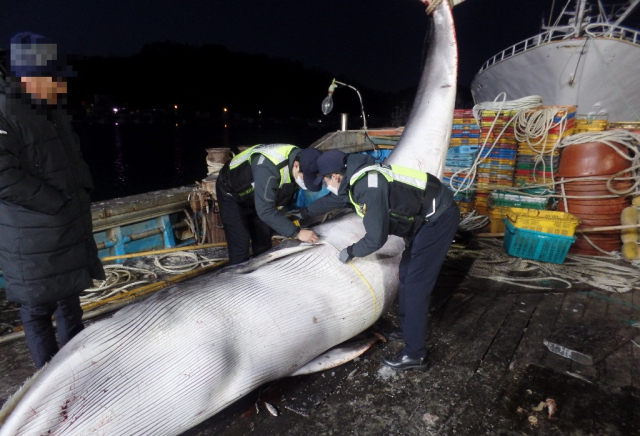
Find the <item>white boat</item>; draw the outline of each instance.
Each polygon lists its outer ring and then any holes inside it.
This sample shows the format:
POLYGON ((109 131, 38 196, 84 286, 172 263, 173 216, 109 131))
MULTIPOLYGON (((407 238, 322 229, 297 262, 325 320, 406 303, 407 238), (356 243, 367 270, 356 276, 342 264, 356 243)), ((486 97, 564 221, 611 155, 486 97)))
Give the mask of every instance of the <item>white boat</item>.
POLYGON ((639 4, 640 0, 630 0, 621 9, 610 15, 598 8, 599 3, 586 0, 568 0, 567 4, 554 24, 542 27, 543 32, 508 48, 487 60, 472 81, 471 90, 476 103, 492 101, 503 91, 509 101, 531 95, 540 95, 545 106, 577 106, 577 113, 594 117, 605 118, 609 121, 640 121, 640 77, 638 73, 640 64, 640 31, 620 26, 639 4), (569 12, 566 7, 575 2, 575 10, 569 12))

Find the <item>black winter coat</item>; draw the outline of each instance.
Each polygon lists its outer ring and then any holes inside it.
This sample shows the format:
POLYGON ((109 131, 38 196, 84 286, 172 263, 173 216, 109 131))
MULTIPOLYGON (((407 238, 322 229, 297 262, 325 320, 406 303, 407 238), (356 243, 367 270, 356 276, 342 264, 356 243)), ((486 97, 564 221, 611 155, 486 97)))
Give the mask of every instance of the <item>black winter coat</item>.
POLYGON ((6 300, 22 304, 39 305, 70 297, 93 285, 92 278, 104 280, 104 271, 97 255, 97 248, 93 238, 89 191, 93 188, 90 172, 81 155, 78 137, 73 130, 66 109, 35 103, 26 95, 16 94, 6 98, 5 107, 0 107, 0 265, 5 277, 6 300))

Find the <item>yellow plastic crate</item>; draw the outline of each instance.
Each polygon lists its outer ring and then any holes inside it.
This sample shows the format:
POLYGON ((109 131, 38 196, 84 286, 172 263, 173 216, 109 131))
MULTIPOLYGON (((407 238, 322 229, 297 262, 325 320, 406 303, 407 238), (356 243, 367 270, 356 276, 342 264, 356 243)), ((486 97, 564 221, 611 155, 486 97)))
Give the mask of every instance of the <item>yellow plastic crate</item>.
POLYGON ((576 228, 580 222, 578 218, 569 213, 543 210, 516 208, 507 208, 507 217, 514 227, 546 233, 567 236, 573 236, 576 228))
POLYGON ((580 133, 590 131, 603 131, 607 130, 608 126, 607 120, 600 120, 580 119, 576 119, 575 126, 575 133, 580 133))
POLYGON ((484 110, 480 113, 483 117, 488 116, 497 116, 495 115, 504 116, 514 116, 519 112, 516 110, 508 110, 496 111, 488 110, 484 110))
POLYGON ((490 223, 489 225, 490 229, 490 233, 504 233, 505 229, 504 218, 506 217, 507 209, 508 208, 501 207, 497 208, 490 208, 489 219, 490 223))

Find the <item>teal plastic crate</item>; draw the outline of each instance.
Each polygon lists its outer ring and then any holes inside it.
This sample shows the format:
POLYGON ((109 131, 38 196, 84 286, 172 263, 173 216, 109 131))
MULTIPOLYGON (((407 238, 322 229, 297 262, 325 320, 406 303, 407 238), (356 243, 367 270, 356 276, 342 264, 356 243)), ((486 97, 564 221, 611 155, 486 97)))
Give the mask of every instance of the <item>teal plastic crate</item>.
POLYGON ((520 228, 513 226, 509 220, 505 219, 505 229, 503 245, 508 255, 539 261, 560 264, 564 262, 567 253, 571 245, 575 241, 575 237, 551 234, 520 228))

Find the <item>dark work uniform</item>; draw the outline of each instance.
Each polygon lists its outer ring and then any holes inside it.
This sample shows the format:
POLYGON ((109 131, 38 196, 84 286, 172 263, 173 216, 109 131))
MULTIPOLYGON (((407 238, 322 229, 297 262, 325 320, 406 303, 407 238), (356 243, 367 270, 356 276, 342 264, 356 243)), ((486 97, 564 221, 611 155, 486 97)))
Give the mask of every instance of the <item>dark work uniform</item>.
MULTIPOLYGON (((93 237, 89 191, 94 187, 89 170, 81 155, 78 137, 72 129, 69 117, 61 106, 51 106, 21 93, 16 82, 15 89, 0 101, 0 262, 6 281, 6 298, 21 305, 20 313, 29 350, 37 367, 42 367, 59 349, 51 319, 52 314, 56 318, 59 343, 63 345, 83 328, 79 296, 82 291, 93 286, 93 279, 105 279, 104 273, 93 237)), ((4 83, 0 83, 0 94, 4 93, 4 83)))
MULTIPOLYGON (((354 201, 367 206, 363 221, 366 233, 363 238, 348 248, 349 254, 354 257, 364 257, 380 249, 391 234, 405 238, 409 242, 403 253, 399 269, 400 286, 398 311, 400 326, 404 334, 406 346, 403 352, 413 359, 426 356, 425 339, 430 297, 442 265, 455 235, 459 222, 459 208, 453 200, 453 193, 441 185, 439 180, 433 176, 428 176, 434 197, 424 199, 420 218, 433 211, 433 198, 435 198, 436 211, 430 218, 425 220, 416 233, 415 228, 408 227, 390 215, 390 184, 384 176, 374 171, 369 171, 355 183, 351 189, 354 201)), ((339 196, 334 196, 333 205, 339 198, 343 201, 348 201, 349 184, 352 176, 361 169, 374 163, 358 155, 348 155, 346 172, 339 187, 339 196)), ((309 205, 309 212, 315 204, 314 213, 321 213, 332 204, 330 199, 321 202, 326 196, 309 205)))
POLYGON ((346 205, 350 205, 348 194, 348 179, 345 183, 345 179, 349 178, 361 168, 375 164, 375 160, 371 155, 357 154, 349 154, 346 161, 347 171, 338 191, 338 195, 330 193, 314 201, 301 213, 303 218, 319 216, 336 209, 342 208, 346 205))
MULTIPOLYGON (((292 199, 298 188, 291 175, 291 182, 280 186, 280 171, 273 162, 259 154, 254 154, 251 158, 251 175, 253 179, 254 189, 252 194, 240 200, 231 187, 230 179, 229 163, 225 164, 219 174, 216 185, 216 192, 229 253, 229 264, 233 265, 244 262, 250 258, 249 248, 252 248, 254 257, 271 248, 271 230, 285 237, 295 237, 301 229, 287 218, 284 209, 279 211, 278 207, 287 205, 292 199)), ((295 147, 289 154, 287 172, 291 168, 301 150, 295 147)))

